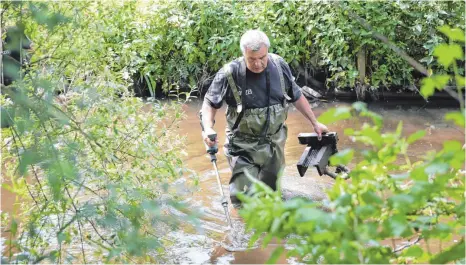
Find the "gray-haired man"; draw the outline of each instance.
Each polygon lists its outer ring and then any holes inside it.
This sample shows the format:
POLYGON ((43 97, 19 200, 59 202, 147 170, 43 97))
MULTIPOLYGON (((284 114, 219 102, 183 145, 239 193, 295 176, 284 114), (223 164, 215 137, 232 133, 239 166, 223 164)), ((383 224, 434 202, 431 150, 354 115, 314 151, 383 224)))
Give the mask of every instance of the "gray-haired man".
POLYGON ((246 175, 259 179, 275 190, 277 178, 285 167, 284 148, 287 135, 287 128, 285 124, 288 108, 288 103, 292 103, 309 121, 318 135, 328 131, 327 127, 317 121, 306 98, 302 94, 300 89, 294 81, 288 64, 279 56, 268 52, 270 42, 266 34, 258 30, 250 30, 244 33, 240 41, 240 46, 243 56, 225 65, 216 75, 205 96, 201 112, 204 126, 204 140, 210 147, 217 143, 206 136, 215 133, 213 126, 216 113, 225 100, 228 106, 226 111, 227 129, 226 127, 227 137, 224 149, 232 171, 232 176, 230 180, 230 198, 234 207, 239 208, 241 204, 235 195, 241 192, 246 192, 252 183, 246 175))

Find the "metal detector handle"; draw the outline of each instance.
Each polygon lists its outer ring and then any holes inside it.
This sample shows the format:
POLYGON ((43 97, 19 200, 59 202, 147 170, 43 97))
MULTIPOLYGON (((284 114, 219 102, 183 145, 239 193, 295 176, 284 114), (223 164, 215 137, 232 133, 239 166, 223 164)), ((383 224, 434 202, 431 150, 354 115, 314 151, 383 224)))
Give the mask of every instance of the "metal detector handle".
MULTIPOLYGON (((204 140, 203 141, 206 148, 207 154, 208 152, 211 156, 211 158, 218 152, 218 148, 216 142, 214 146, 210 147, 206 144, 204 140)), ((199 115, 202 132, 205 132, 205 130, 202 119, 202 114, 200 111, 199 115)), ((217 133, 206 136, 210 139, 210 140, 215 142, 215 141, 217 137, 217 133)))
MULTIPOLYGON (((210 155, 215 155, 218 151, 218 147, 216 143, 215 144, 215 145, 210 147, 204 142, 205 146, 206 144, 207 153, 212 154, 210 155)), ((208 135, 208 137, 211 141, 215 142, 217 137, 217 136, 216 132, 215 134, 208 135)))

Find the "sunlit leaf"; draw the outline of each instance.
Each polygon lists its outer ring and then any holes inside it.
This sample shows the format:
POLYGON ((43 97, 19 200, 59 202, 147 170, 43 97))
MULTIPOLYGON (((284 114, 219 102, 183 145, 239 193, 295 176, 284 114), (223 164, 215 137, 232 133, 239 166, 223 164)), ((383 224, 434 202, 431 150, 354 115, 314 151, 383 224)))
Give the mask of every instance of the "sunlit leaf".
POLYGON ((445 141, 443 144, 444 150, 447 152, 454 152, 462 150, 462 146, 460 142, 456 141, 445 141))
POLYGON ((413 180, 422 181, 426 181, 428 180, 428 176, 424 167, 417 167, 410 172, 410 176, 413 180))
POLYGON ((280 227, 281 222, 281 218, 275 218, 272 223, 272 225, 270 231, 272 233, 276 233, 280 227))
POLYGON ((461 47, 457 44, 439 44, 434 50, 433 55, 437 57, 438 57, 438 62, 444 66, 446 68, 448 68, 452 63, 456 63, 456 60, 462 60, 464 55, 463 56, 463 51, 461 47))
POLYGON ((455 41, 465 42, 465 35, 463 31, 461 29, 457 28, 451 28, 451 27, 447 25, 444 25, 440 27, 439 26, 438 30, 447 36, 450 40, 455 41))
POLYGON ((465 83, 465 77, 457 75, 456 74, 455 78, 457 85, 459 88, 460 89, 465 90, 466 81, 465 83))
POLYGON ((435 89, 442 90, 448 83, 450 79, 450 76, 446 75, 435 75, 433 76, 424 78, 421 82, 421 95, 425 98, 427 98, 434 94, 435 90, 435 89))
POLYGON ((353 158, 354 154, 354 150, 352 149, 345 149, 333 155, 330 159, 331 166, 332 165, 348 165, 351 161, 353 158))
POLYGON ((328 110, 319 116, 318 121, 324 124, 331 124, 338 121, 343 120, 345 120, 351 117, 351 109, 347 107, 341 107, 337 108, 332 108, 328 110))
POLYGON ((463 128, 465 125, 465 117, 464 112, 459 112, 459 111, 457 112, 450 112, 445 115, 445 120, 447 120, 447 121, 451 120, 457 125, 463 128))
POLYGON ((426 133, 426 131, 424 130, 420 130, 412 134, 408 137, 407 142, 409 144, 411 144, 424 137, 426 133))
POLYGON ((412 245, 414 246, 411 246, 405 250, 403 252, 404 255, 410 257, 417 257, 415 258, 422 256, 423 252, 423 250, 420 246, 416 245, 412 245))

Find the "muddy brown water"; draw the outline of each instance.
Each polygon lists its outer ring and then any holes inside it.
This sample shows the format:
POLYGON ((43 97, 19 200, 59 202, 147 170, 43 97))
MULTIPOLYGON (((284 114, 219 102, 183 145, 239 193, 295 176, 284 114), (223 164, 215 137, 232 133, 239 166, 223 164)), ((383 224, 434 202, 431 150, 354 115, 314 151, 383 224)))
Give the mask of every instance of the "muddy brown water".
MULTIPOLYGON (((190 263, 203 264, 207 263, 222 264, 262 264, 266 262, 274 250, 282 242, 274 242, 265 248, 256 248, 252 250, 231 252, 222 247, 225 236, 228 232, 214 171, 201 139, 201 131, 197 115, 200 107, 200 103, 194 102, 184 106, 186 117, 179 127, 179 133, 186 136, 186 149, 187 155, 184 161, 186 167, 196 172, 199 177, 200 182, 198 190, 186 196, 186 201, 203 213, 199 227, 194 230, 178 231, 167 234, 175 243, 169 256, 173 256, 172 263, 190 263)), ((419 130, 426 129, 427 133, 423 139, 410 146, 409 155, 413 162, 430 150, 441 150, 444 140, 458 140, 464 144, 465 138, 464 129, 444 122, 443 118, 446 113, 452 110, 448 108, 437 109, 433 108, 427 109, 416 106, 400 105, 396 107, 378 104, 369 108, 384 117, 386 131, 394 131, 399 121, 403 121, 403 135, 406 136, 419 130)), ((285 173, 281 180, 282 186, 286 191, 286 197, 304 196, 317 201, 324 200, 326 196, 325 190, 333 186, 333 179, 326 176, 319 176, 315 169, 308 169, 304 177, 299 176, 296 165, 304 149, 298 142, 297 135, 302 132, 313 132, 312 127, 298 111, 291 106, 287 121, 289 131, 285 150, 286 164, 285 173)), ((230 170, 223 154, 222 146, 225 138, 224 128, 225 124, 224 107, 217 112, 215 128, 220 141, 217 165, 224 191, 228 197, 228 183, 230 176, 230 170)), ((364 148, 363 144, 353 142, 350 138, 344 136, 344 130, 349 127, 358 128, 362 123, 358 124, 353 121, 341 121, 337 123, 328 125, 330 131, 337 132, 339 136, 338 149, 352 148, 360 150, 364 148)), ((15 199, 14 195, 2 188, 1 199, 1 210, 8 212, 12 210, 15 199)), ((351 106, 347 103, 332 102, 320 104, 313 109, 317 117, 330 107, 351 106)), ((282 254, 277 263, 296 263, 295 259, 286 257, 282 254)), ((246 234, 243 243, 247 243, 248 235, 246 234)), ((241 224, 236 219, 234 224, 241 224)), ((358 161, 357 155, 354 160, 358 161)), ((233 231, 239 233, 242 231, 233 231)))
MULTIPOLYGON (((205 152, 205 148, 202 142, 199 121, 197 114, 200 107, 199 103, 193 103, 185 106, 187 117, 180 125, 179 132, 186 135, 186 150, 188 155, 184 162, 187 167, 192 169, 200 175, 200 184, 199 191, 194 193, 189 199, 192 204, 203 209, 205 216, 201 221, 205 237, 209 239, 207 244, 197 243, 192 244, 185 252, 179 250, 180 262, 230 264, 264 264, 277 246, 276 242, 264 249, 260 248, 246 251, 228 252, 221 245, 224 236, 226 224, 223 209, 220 204, 221 199, 215 177, 212 164, 205 152)), ((443 118, 447 112, 453 110, 448 108, 438 109, 434 108, 426 109, 418 106, 400 105, 395 105, 386 106, 379 104, 375 106, 368 105, 370 109, 384 117, 384 131, 395 131, 399 121, 403 121, 403 135, 406 136, 419 130, 427 129, 427 134, 423 139, 411 145, 409 151, 410 162, 415 162, 430 150, 441 150, 444 140, 458 140, 464 144, 465 138, 464 129, 459 128, 452 124, 444 122, 443 118)), ((313 132, 312 126, 306 120, 297 110, 291 107, 288 116, 287 123, 289 130, 285 150, 286 166, 284 175, 281 180, 282 186, 286 191, 287 197, 304 196, 318 201, 326 198, 325 190, 332 187, 333 179, 325 176, 319 176, 315 169, 308 169, 304 177, 300 178, 296 165, 305 147, 299 144, 297 137, 300 132, 313 132)), ((224 138, 225 118, 224 107, 217 112, 215 128, 219 138, 219 151, 217 164, 224 191, 228 195, 228 183, 230 176, 230 171, 222 149, 224 138)), ((350 127, 359 129, 363 122, 356 124, 352 121, 342 121, 328 125, 330 131, 337 132, 339 136, 338 149, 352 148, 359 150, 365 149, 361 143, 354 143, 349 137, 345 137, 344 130, 350 127)), ((330 107, 350 106, 350 103, 334 103, 323 103, 313 108, 314 113, 318 116, 330 107)), ((277 263, 295 263, 294 259, 286 258, 284 254, 277 263)), ((358 155, 353 161, 358 162, 358 155)))

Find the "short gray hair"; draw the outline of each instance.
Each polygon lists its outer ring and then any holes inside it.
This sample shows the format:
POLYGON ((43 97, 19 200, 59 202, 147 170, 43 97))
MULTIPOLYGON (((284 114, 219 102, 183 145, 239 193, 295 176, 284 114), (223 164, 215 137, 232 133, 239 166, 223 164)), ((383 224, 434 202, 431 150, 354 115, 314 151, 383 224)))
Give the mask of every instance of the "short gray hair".
POLYGON ((245 53, 246 49, 247 48, 248 48, 254 51, 258 51, 261 47, 263 45, 264 45, 268 48, 270 47, 270 43, 269 39, 265 33, 259 30, 247 30, 242 36, 240 42, 240 48, 243 54, 245 53))

